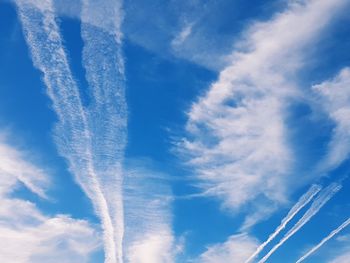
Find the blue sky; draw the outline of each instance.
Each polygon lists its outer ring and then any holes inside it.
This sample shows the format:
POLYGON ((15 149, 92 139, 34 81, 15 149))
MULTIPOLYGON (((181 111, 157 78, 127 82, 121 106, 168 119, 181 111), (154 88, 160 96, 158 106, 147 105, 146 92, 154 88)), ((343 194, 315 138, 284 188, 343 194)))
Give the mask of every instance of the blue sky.
POLYGON ((3 263, 49 262, 164 263, 214 263, 283 262, 348 263, 350 256, 350 183, 349 179, 350 131, 350 2, 346 0, 275 0, 271 1, 213 0, 200 1, 82 0, 0 0, 0 258, 3 263))

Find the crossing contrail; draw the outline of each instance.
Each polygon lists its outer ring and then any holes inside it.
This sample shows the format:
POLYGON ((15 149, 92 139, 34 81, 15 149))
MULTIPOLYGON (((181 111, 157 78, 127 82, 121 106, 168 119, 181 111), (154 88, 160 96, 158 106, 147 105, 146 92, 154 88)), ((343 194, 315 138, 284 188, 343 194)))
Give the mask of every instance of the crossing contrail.
POLYGON ((295 216, 299 211, 307 205, 322 188, 318 185, 312 185, 308 191, 303 195, 302 195, 298 201, 291 209, 288 213, 286 217, 281 221, 281 223, 271 235, 269 236, 267 240, 260 245, 256 250, 245 262, 246 263, 251 262, 268 244, 278 235, 295 216))
POLYGON ((319 243, 314 247, 306 253, 306 254, 296 261, 296 263, 299 263, 303 261, 316 251, 328 241, 332 238, 337 234, 340 232, 350 224, 350 218, 349 218, 340 226, 336 229, 334 230, 326 237, 319 243))
POLYGON ((100 182, 102 191, 107 201, 108 207, 114 228, 114 244, 116 247, 116 252, 117 262, 123 262, 124 213, 122 188, 123 182, 122 169, 121 165, 123 158, 127 138, 126 134, 127 128, 127 108, 125 98, 125 84, 124 63, 121 50, 121 44, 122 38, 120 29, 122 20, 121 1, 115 0, 82 0, 81 27, 81 35, 84 43, 83 50, 83 66, 86 71, 86 78, 89 85, 88 90, 90 97, 88 112, 89 114, 89 127, 91 134, 93 161, 96 172, 100 182))
POLYGON ((332 184, 319 193, 319 194, 313 202, 310 207, 305 213, 301 219, 289 230, 279 242, 279 243, 274 246, 259 262, 259 263, 263 263, 281 246, 292 236, 297 232, 315 215, 316 215, 321 208, 340 190, 342 186, 340 184, 336 183, 332 183, 332 184))
MULTIPOLYGON (((124 119, 114 124, 106 125, 106 118, 98 119, 103 115, 112 112, 101 106, 104 97, 93 97, 91 101, 95 100, 99 103, 91 103, 90 108, 86 109, 82 103, 77 84, 72 75, 62 41, 59 28, 57 24, 52 0, 38 1, 32 0, 16 0, 19 17, 21 21, 26 41, 30 50, 34 66, 43 73, 43 79, 47 89, 47 93, 52 102, 52 107, 59 118, 55 128, 55 141, 61 155, 67 159, 70 171, 74 174, 77 181, 91 200, 97 214, 101 219, 104 238, 105 256, 105 263, 122 263, 121 242, 123 221, 119 218, 123 218, 120 176, 121 164, 115 158, 120 158, 121 152, 114 157, 111 148, 115 149, 116 141, 121 142, 121 146, 116 150, 122 152, 126 140, 117 141, 125 135, 119 135, 113 145, 109 146, 111 142, 109 133, 116 132, 111 130, 105 131, 104 127, 111 129, 123 130, 126 122, 124 119), (108 161, 101 161, 107 156, 108 161), (101 136, 96 136, 101 130, 101 136)), ((95 87, 90 87, 94 92, 90 95, 95 96, 97 92, 105 92, 105 89, 100 89, 95 93, 95 87)), ((116 96, 112 97, 112 92, 105 95, 111 97, 107 104, 109 108, 110 103, 116 96)), ((112 123, 116 119, 108 119, 112 123)), ((120 107, 124 107, 123 100, 120 107)), ((120 116, 119 111, 116 116, 120 116)))

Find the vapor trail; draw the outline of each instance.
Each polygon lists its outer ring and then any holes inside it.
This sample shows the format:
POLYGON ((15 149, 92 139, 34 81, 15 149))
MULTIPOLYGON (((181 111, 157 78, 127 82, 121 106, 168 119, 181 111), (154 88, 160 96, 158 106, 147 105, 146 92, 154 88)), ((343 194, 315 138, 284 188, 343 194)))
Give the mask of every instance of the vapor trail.
POLYGON ((337 183, 333 183, 330 185, 322 191, 320 193, 317 197, 313 202, 310 207, 305 213, 301 219, 289 230, 279 242, 279 243, 274 246, 259 262, 259 263, 263 263, 281 246, 292 236, 298 231, 325 205, 334 195, 336 193, 340 190, 342 186, 337 183))
POLYGON ((350 218, 349 218, 340 226, 338 228, 334 230, 318 244, 306 253, 306 254, 296 261, 296 263, 299 263, 303 261, 307 258, 322 246, 329 240, 332 238, 341 231, 345 228, 350 224, 350 218))
POLYGON ((33 63, 43 74, 43 79, 47 87, 47 93, 52 101, 52 106, 58 117, 58 121, 55 128, 55 138, 60 154, 68 160, 69 168, 71 172, 75 175, 76 179, 91 200, 97 214, 101 219, 104 236, 105 252, 105 263, 116 263, 118 259, 114 237, 114 218, 110 216, 109 207, 110 199, 105 197, 106 192, 100 179, 99 169, 95 167, 96 163, 93 152, 94 145, 92 139, 93 134, 90 130, 90 115, 85 110, 82 104, 78 88, 70 70, 68 61, 63 46, 60 32, 55 20, 55 15, 52 0, 41 1, 17 0, 18 13, 22 24, 25 37, 31 52, 33 63))
POLYGON ((245 262, 246 263, 251 262, 268 244, 279 234, 294 217, 301 209, 307 205, 322 188, 318 185, 312 185, 308 191, 303 195, 302 195, 298 201, 291 209, 288 213, 286 217, 281 221, 281 223, 272 234, 271 233, 267 240, 260 245, 256 250, 245 262))
POLYGON ((84 44, 83 51, 83 66, 86 71, 86 76, 89 86, 89 93, 91 99, 89 103, 89 127, 91 134, 93 161, 96 173, 101 185, 102 191, 107 201, 108 207, 114 228, 114 234, 113 238, 116 250, 116 254, 117 262, 123 262, 124 213, 122 188, 123 182, 122 169, 121 165, 123 158, 126 143, 127 119, 127 113, 125 97, 125 87, 124 62, 122 56, 121 47, 122 35, 120 30, 122 18, 121 1, 115 0, 83 0, 81 18, 82 22, 81 27, 81 33, 84 44))

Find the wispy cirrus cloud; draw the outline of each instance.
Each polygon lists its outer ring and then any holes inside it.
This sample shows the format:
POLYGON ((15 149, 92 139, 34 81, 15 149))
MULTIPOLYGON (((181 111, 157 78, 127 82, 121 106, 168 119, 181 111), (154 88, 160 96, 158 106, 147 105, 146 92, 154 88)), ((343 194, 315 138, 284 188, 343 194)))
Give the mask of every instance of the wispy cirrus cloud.
POLYGON ((305 48, 317 41, 319 35, 348 1, 341 0, 334 1, 326 0, 321 1, 290 1, 287 9, 265 22, 255 23, 248 29, 230 57, 232 63, 221 72, 218 80, 212 84, 208 92, 194 103, 188 113, 188 120, 186 128, 188 135, 180 145, 184 154, 190 157, 190 165, 195 168, 205 193, 209 196, 215 196, 222 199, 225 207, 237 209, 248 203, 264 199, 273 203, 284 203, 291 189, 287 187, 293 175, 293 164, 295 158, 288 137, 288 128, 286 124, 286 113, 288 105, 292 98, 298 98, 299 92, 296 76, 298 71, 302 69, 305 52, 305 48), (297 26, 300 30, 289 30, 297 26))
POLYGON ((32 202, 17 198, 12 193, 18 188, 18 184, 21 183, 32 192, 40 196, 45 196, 45 191, 48 187, 50 182, 49 178, 44 169, 28 161, 28 151, 19 150, 8 144, 2 136, 0 139, 0 200, 1 204, 0 211, 0 257, 2 262, 7 263, 16 262, 20 263, 39 262, 48 262, 52 263, 65 262, 69 263, 78 262, 88 262, 92 253, 100 247, 100 241, 98 233, 87 221, 83 220, 74 219, 66 215, 58 215, 50 216, 46 215, 32 202))
POLYGON ((6 135, 0 133, 0 171, 1 175, 0 180, 0 194, 4 195, 11 191, 14 186, 19 182, 23 184, 34 193, 41 197, 46 197, 45 190, 49 184, 49 180, 44 170, 40 168, 25 160, 23 153, 19 151, 5 143, 6 139, 6 135))
POLYGON ((323 109, 335 126, 333 128, 331 141, 329 142, 327 155, 321 160, 317 169, 324 172, 335 168, 349 157, 350 149, 350 118, 349 120, 350 112, 350 68, 346 67, 341 70, 334 78, 313 86, 313 90, 316 94, 321 108, 323 109))

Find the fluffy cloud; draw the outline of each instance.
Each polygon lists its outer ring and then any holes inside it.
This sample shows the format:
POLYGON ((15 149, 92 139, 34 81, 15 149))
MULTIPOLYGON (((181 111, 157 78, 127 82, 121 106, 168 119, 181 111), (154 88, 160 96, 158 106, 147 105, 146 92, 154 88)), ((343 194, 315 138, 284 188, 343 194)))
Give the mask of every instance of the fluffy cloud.
POLYGON ((162 230, 161 229, 156 232, 150 233, 145 233, 141 234, 135 238, 134 242, 128 247, 128 262, 133 263, 169 263, 174 262, 174 257, 173 253, 174 247, 173 248, 174 239, 173 235, 169 229, 166 228, 162 230))
POLYGON ((13 191, 21 184, 26 187, 34 193, 45 197, 44 190, 48 185, 49 181, 47 176, 42 169, 27 161, 28 157, 23 152, 18 150, 4 142, 4 138, 0 137, 0 199, 1 203, 0 210, 0 254, 1 262, 8 263, 51 262, 49 263, 60 262, 88 262, 90 254, 99 247, 99 237, 96 231, 91 227, 87 221, 74 219, 65 215, 48 216, 39 210, 34 203, 21 199, 13 197, 13 191))
POLYGON ((246 234, 241 234, 237 235, 232 235, 225 243, 221 244, 214 245, 208 248, 206 252, 201 255, 198 262, 205 263, 224 263, 228 262, 237 263, 243 262, 255 251, 258 246, 257 240, 251 237, 246 234))

